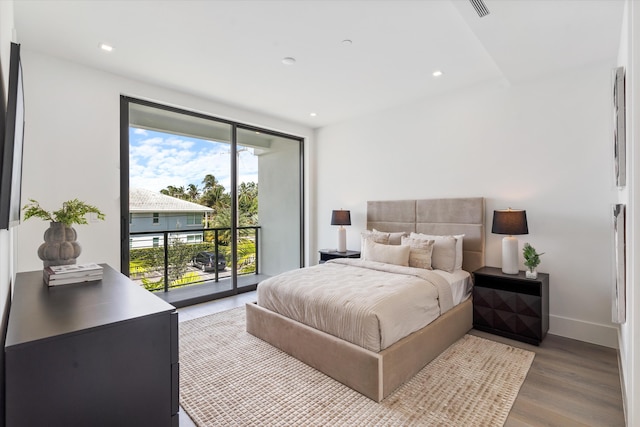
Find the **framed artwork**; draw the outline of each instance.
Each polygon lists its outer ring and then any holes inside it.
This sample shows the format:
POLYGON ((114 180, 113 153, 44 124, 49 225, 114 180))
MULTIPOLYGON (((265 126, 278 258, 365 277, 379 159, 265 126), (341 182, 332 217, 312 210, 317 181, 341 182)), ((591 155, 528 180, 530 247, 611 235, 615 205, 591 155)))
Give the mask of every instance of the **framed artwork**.
POLYGON ((0 175, 0 228, 5 229, 19 224, 20 220, 23 142, 24 126, 24 99, 22 77, 22 69, 20 59, 20 44, 11 43, 6 115, 4 124, 5 128, 4 139, 2 150, 2 167, 0 175))
POLYGON ((623 188, 626 184, 626 143, 625 104, 625 71, 624 67, 618 67, 613 70, 613 131, 614 153, 614 164, 615 180, 617 188, 623 188))
POLYGON ((612 321, 615 323, 625 323, 626 319, 626 230, 626 212, 624 204, 617 204, 613 206, 614 252, 614 281, 612 297, 612 321))

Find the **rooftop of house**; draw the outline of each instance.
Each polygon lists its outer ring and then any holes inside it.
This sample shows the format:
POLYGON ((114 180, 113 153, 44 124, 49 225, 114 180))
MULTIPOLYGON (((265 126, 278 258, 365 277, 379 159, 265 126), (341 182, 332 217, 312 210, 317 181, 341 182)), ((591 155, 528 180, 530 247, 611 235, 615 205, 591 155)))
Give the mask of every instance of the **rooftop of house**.
POLYGON ((199 204, 187 201, 142 188, 131 188, 129 194, 129 209, 131 213, 154 212, 213 212, 213 209, 199 204))

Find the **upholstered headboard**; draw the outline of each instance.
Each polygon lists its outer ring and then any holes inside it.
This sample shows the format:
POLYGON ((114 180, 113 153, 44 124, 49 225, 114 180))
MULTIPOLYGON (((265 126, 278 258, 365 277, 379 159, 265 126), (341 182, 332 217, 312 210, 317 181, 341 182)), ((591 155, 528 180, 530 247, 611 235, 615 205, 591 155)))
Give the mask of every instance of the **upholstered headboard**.
POLYGON ((471 272, 485 265, 485 202, 483 197, 475 198, 453 198, 410 200, 384 201, 367 201, 367 230, 375 229, 387 232, 413 232, 437 235, 450 235, 465 234, 463 242, 463 269, 471 272))

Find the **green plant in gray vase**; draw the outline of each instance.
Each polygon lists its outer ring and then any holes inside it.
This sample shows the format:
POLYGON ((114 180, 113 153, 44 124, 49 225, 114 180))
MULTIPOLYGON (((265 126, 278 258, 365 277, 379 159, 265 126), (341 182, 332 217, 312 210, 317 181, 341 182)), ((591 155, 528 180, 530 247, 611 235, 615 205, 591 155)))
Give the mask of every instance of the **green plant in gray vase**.
POLYGON ((33 217, 42 219, 50 222, 50 226, 44 233, 44 243, 38 248, 38 255, 45 267, 57 265, 67 265, 74 264, 81 251, 80 245, 76 242, 77 234, 72 225, 77 224, 87 224, 86 214, 95 213, 98 220, 104 220, 105 216, 98 208, 76 199, 70 200, 63 203, 60 209, 53 211, 48 211, 42 208, 37 200, 29 199, 29 203, 22 207, 25 221, 33 217))
POLYGON ((529 244, 530 243, 525 243, 523 249, 524 264, 528 269, 525 273, 527 278, 531 278, 533 279, 537 278, 537 273, 536 269, 540 262, 540 257, 545 253, 537 253, 536 249, 529 244))

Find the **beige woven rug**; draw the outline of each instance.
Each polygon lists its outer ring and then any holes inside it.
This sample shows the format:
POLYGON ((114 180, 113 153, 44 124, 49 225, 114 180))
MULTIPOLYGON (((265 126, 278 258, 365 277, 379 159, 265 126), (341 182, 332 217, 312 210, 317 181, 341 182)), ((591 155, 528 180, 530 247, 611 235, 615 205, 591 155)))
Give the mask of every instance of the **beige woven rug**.
POLYGON ((180 323, 180 404, 198 426, 421 426, 502 426, 533 361, 534 353, 469 335, 458 341, 409 381, 379 404, 369 399, 246 332, 244 307, 180 323))

